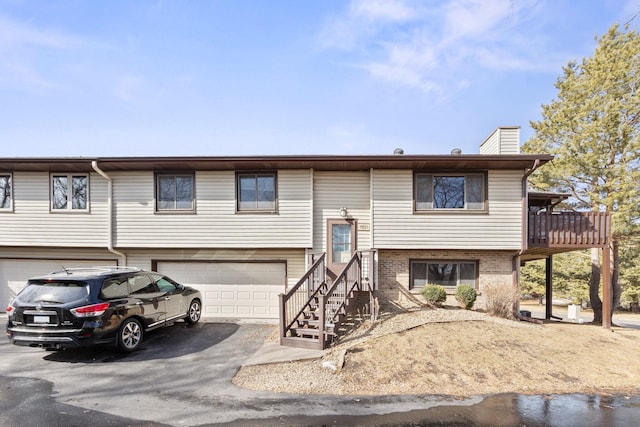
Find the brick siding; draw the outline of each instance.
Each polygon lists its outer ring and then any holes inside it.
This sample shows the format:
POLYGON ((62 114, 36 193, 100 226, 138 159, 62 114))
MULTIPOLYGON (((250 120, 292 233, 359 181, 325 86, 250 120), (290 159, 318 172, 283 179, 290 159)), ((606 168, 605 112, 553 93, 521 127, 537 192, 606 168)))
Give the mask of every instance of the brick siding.
MULTIPOLYGON (((478 297, 474 308, 484 309, 485 305, 485 289, 489 286, 511 292, 516 296, 519 291, 513 282, 513 257, 515 253, 511 251, 477 251, 455 250, 378 250, 378 291, 381 303, 390 302, 409 303, 419 301, 424 301, 418 289, 409 289, 409 278, 410 260, 420 259, 435 260, 464 260, 477 261, 479 270, 477 287, 478 297)), ((453 305, 457 304, 453 295, 448 295, 447 304, 453 305)))

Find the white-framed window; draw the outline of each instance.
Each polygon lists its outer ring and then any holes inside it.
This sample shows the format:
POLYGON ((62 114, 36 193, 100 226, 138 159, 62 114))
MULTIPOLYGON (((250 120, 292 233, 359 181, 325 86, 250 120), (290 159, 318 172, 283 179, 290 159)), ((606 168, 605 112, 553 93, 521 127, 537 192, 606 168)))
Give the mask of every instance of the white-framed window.
POLYGON ((55 173, 51 175, 51 209, 54 211, 89 211, 89 178, 88 174, 63 174, 55 173))
POLYGON ((414 198, 416 211, 451 210, 466 210, 473 211, 484 210, 486 206, 486 174, 482 173, 452 174, 414 173, 414 198))
POLYGON ((156 211, 160 212, 171 211, 195 211, 195 175, 192 173, 181 173, 167 174, 164 173, 156 175, 156 211))
POLYGON ((236 208, 238 212, 277 212, 277 174, 274 172, 261 172, 259 173, 236 173, 236 192, 237 204, 236 208))
POLYGON ((11 173, 0 173, 0 211, 11 211, 13 208, 13 181, 11 173))
POLYGON ((443 286, 447 290, 451 291, 460 285, 468 285, 477 289, 477 283, 478 261, 466 260, 455 261, 449 260, 410 260, 410 289, 421 288, 428 284, 443 286))

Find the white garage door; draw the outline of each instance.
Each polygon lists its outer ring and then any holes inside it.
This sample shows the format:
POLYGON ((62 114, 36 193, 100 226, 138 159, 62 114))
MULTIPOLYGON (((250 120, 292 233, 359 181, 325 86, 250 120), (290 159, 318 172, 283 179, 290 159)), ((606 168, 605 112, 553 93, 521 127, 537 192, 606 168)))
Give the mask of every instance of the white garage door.
POLYGON ((277 319, 279 315, 279 305, 278 294, 283 293, 285 289, 286 273, 286 264, 282 262, 163 262, 159 261, 156 268, 160 273, 164 274, 182 284, 191 286, 199 290, 203 295, 204 316, 258 319, 277 319))
POLYGON ((116 261, 102 260, 85 260, 81 261, 77 260, 15 260, 0 259, 0 311, 5 312, 6 308, 10 301, 24 286, 29 278, 48 274, 52 272, 61 270, 63 266, 67 268, 82 267, 90 267, 98 265, 116 265, 116 261))

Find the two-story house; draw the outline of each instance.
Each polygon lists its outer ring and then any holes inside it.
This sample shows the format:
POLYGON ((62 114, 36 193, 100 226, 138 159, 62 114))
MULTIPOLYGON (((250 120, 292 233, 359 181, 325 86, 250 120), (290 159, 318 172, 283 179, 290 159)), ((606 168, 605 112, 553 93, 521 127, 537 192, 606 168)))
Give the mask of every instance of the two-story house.
POLYGON ((370 281, 383 301, 408 299, 428 283, 441 284, 453 293, 459 284, 471 284, 479 293, 478 307, 482 307, 484 287, 492 284, 517 293, 519 264, 527 249, 528 210, 527 175, 553 158, 548 155, 520 155, 518 127, 502 127, 494 131, 480 146, 480 154, 418 155, 397 153, 386 155, 345 155, 217 157, 0 158, 0 307, 4 307, 29 277, 68 267, 118 264, 153 269, 202 290, 205 316, 277 320, 280 314, 278 295, 292 287, 306 274, 313 259, 310 254, 325 253, 324 264, 329 282, 337 277, 356 251, 367 251, 373 261, 370 281))

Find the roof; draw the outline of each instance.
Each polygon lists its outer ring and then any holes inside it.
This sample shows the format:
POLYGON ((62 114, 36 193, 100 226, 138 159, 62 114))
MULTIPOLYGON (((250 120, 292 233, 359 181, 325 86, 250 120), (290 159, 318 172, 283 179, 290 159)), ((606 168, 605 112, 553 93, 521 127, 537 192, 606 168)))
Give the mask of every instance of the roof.
POLYGON ((529 192, 528 195, 529 206, 544 207, 552 207, 564 201, 571 197, 571 194, 567 193, 540 192, 529 192))
POLYGON ((248 170, 311 169, 329 171, 353 171, 375 169, 403 169, 420 170, 433 169, 452 170, 522 170, 532 168, 537 162, 541 165, 553 159, 551 155, 539 154, 486 155, 462 155, 305 155, 226 157, 126 157, 12 158, 0 158, 0 170, 35 172, 41 171, 56 172, 91 172, 94 160, 103 171, 172 170, 248 170))

